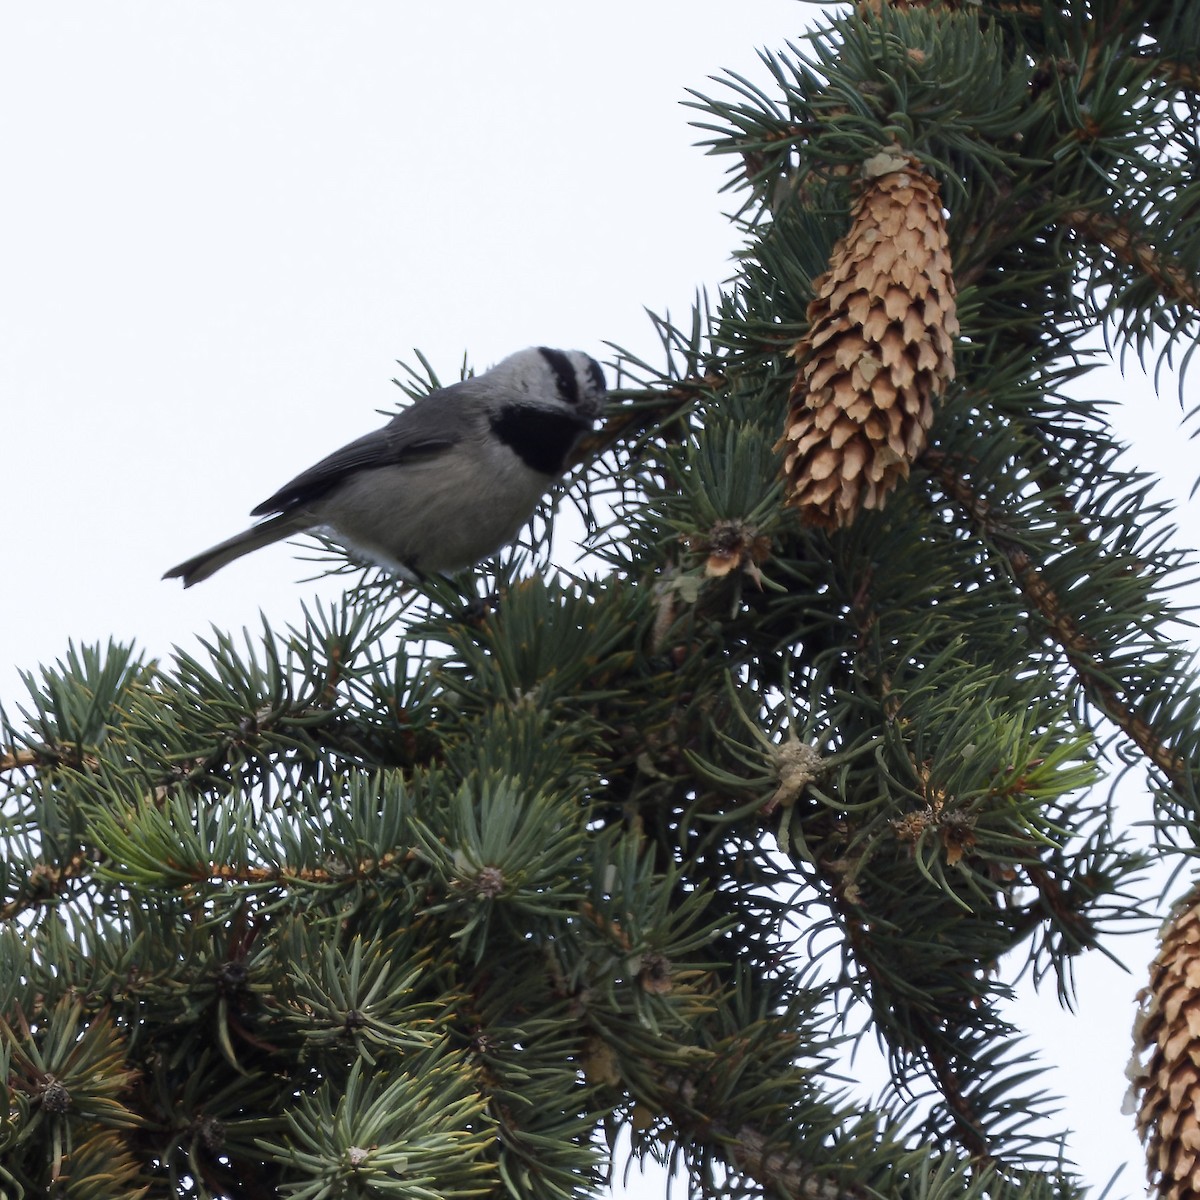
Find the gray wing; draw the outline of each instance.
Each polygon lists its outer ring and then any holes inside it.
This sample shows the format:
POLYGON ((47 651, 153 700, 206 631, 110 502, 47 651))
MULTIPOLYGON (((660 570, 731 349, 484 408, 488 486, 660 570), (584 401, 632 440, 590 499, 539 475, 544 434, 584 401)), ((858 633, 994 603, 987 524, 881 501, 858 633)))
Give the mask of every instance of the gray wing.
POLYGON ((433 455, 459 442, 479 417, 471 397, 470 380, 417 399, 380 429, 356 439, 298 475, 250 512, 258 516, 302 507, 321 497, 347 476, 361 470, 396 464, 433 455))

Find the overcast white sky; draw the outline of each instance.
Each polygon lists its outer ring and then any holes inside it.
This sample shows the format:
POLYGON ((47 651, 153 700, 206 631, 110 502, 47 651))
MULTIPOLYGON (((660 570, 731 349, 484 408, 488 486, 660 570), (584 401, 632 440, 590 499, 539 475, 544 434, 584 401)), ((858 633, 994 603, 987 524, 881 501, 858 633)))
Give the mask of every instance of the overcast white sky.
MULTIPOLYGON (((248 509, 303 467, 379 422, 374 410, 396 404, 395 361, 420 346, 444 377, 453 377, 465 350, 480 368, 529 343, 582 348, 602 358, 609 339, 653 359, 656 343, 642 307, 686 315, 695 288, 721 284, 738 240, 718 191, 725 165, 696 151, 683 91, 725 67, 761 77, 754 50, 794 37, 817 10, 794 0, 688 0, 687 5, 611 0, 600 8, 530 0, 441 3, 207 0, 206 4, 60 0, 53 4, 6 5, 0 22, 0 152, 6 183, 0 197, 0 500, 7 574, 0 596, 0 703, 17 700, 16 669, 59 657, 68 641, 133 640, 156 656, 206 630, 256 625, 260 608, 277 628, 298 617, 300 602, 337 586, 295 583, 310 571, 285 545, 259 552, 188 592, 158 578, 166 567, 246 526, 248 509)), ((1065 1068, 1046 1087, 1067 1094, 1075 1157, 1095 1184, 1129 1161, 1118 1194, 1141 1195, 1141 1152, 1119 1110, 1134 994, 1152 943, 1119 945, 1136 972, 1124 977, 1098 958, 1083 963, 1080 1015, 1063 1017, 1052 995, 1028 1003, 1016 1016, 1065 1068)), ((1157 398, 1136 369, 1125 383, 1113 372, 1086 385, 1130 401, 1120 420, 1142 463, 1164 473, 1170 493, 1185 499, 1195 476, 1172 384, 1157 398)), ((1180 511, 1184 542, 1197 542, 1196 506, 1180 511)), ((662 1195, 654 1177, 624 1195, 662 1195)))

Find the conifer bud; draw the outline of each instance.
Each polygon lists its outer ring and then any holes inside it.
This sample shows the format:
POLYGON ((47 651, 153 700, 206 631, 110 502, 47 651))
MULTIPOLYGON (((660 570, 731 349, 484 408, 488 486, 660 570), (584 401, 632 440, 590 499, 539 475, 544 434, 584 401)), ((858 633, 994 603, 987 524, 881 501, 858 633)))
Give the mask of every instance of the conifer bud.
POLYGON ((850 230, 833 248, 829 269, 815 282, 815 296, 808 308, 809 330, 790 352, 801 364, 791 391, 788 423, 776 449, 785 453, 784 472, 788 504, 797 508, 806 523, 833 529, 850 524, 862 508, 878 509, 925 447, 937 397, 954 375, 952 346, 958 327, 951 258, 938 184, 915 161, 896 152, 880 152, 863 165, 864 182, 853 209, 850 230))
POLYGON ((44 1111, 56 1116, 62 1115, 69 1111, 71 1107, 70 1093, 63 1083, 52 1076, 47 1076, 45 1085, 41 1095, 41 1103, 44 1111))

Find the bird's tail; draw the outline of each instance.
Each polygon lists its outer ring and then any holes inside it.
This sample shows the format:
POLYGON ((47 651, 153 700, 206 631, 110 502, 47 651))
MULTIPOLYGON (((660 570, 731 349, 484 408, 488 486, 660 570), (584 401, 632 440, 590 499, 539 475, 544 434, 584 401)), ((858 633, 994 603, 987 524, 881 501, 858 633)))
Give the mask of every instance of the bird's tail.
POLYGON ((284 513, 271 518, 193 557, 167 571, 162 578, 181 578, 185 589, 206 579, 231 562, 242 556, 307 528, 309 523, 290 513, 284 513))

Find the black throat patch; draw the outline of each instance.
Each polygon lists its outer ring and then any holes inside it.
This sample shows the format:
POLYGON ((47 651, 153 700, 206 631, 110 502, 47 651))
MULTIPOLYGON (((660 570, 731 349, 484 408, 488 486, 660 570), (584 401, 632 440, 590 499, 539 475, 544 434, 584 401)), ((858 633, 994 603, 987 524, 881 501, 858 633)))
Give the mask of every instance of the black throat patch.
POLYGON ((562 473, 569 453, 581 433, 591 424, 568 411, 548 409, 531 405, 508 405, 491 418, 491 426, 496 435, 530 468, 548 476, 556 476, 562 473))

